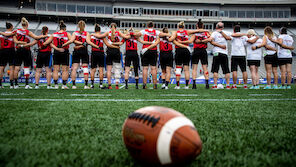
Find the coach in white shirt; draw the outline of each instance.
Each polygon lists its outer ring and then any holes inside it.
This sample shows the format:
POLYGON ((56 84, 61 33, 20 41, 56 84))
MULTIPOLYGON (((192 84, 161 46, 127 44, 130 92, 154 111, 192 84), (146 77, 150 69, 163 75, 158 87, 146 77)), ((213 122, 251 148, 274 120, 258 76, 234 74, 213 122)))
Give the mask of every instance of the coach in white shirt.
POLYGON ((228 37, 232 34, 230 32, 222 31, 224 27, 224 23, 220 22, 216 24, 216 31, 212 33, 211 38, 210 36, 211 44, 214 45, 213 52, 213 56, 214 54, 211 72, 214 73, 214 87, 213 85, 212 89, 217 89, 218 72, 219 70, 220 64, 222 69, 222 70, 225 75, 226 83, 226 89, 230 89, 229 83, 230 77, 230 72, 229 68, 228 55, 227 40, 231 40, 231 37, 228 37))

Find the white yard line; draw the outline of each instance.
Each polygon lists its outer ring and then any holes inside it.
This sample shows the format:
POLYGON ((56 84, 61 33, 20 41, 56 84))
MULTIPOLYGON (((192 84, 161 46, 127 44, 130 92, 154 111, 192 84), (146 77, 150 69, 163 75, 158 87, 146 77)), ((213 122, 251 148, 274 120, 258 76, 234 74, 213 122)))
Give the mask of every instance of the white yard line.
POLYGON ((282 94, 249 94, 249 96, 282 96, 282 94))
POLYGON ((91 97, 104 96, 111 96, 111 94, 71 94, 68 96, 82 96, 86 97, 91 96, 91 97))
POLYGON ((37 101, 56 102, 75 102, 79 101, 86 102, 178 102, 183 101, 188 102, 193 101, 217 102, 229 101, 232 102, 240 102, 259 101, 296 101, 296 98, 292 98, 272 99, 45 99, 25 98, 0 98, 0 101, 37 101))
POLYGON ((21 95, 24 95, 24 93, 1 93, 0 95, 7 96, 21 95))
POLYGON ((197 94, 162 94, 159 96, 179 96, 183 97, 190 96, 201 96, 197 94))

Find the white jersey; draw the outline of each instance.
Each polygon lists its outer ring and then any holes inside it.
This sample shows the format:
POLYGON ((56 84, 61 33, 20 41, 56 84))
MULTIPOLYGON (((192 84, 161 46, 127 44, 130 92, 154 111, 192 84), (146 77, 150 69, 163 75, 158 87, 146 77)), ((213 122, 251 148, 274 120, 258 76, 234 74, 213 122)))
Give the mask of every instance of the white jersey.
POLYGON ((245 48, 246 42, 248 38, 246 36, 238 37, 233 37, 231 36, 232 41, 231 52, 231 56, 246 56, 246 53, 245 48))
MULTIPOLYGON (((279 46, 278 47, 278 58, 292 58, 292 55, 291 50, 283 48, 279 46)), ((282 39, 284 45, 291 46, 292 46, 294 41, 293 42, 293 38, 290 35, 285 34, 279 35, 278 39, 279 38, 280 39, 282 39)))
MULTIPOLYGON (((265 35, 267 41, 267 45, 272 46, 270 47, 276 48, 276 43, 273 42, 269 40, 267 36, 265 35)), ((266 49, 265 54, 268 55, 273 55, 277 52, 275 51, 274 51, 266 49)), ((274 36, 273 39, 276 40, 278 39, 274 36)))
MULTIPOLYGON (((252 44, 248 42, 246 42, 247 56, 247 60, 261 60, 262 54, 262 50, 263 49, 259 48, 255 50, 252 50, 253 45, 254 46, 258 46, 261 45, 263 41, 262 39, 258 39, 255 43, 252 44)), ((254 36, 250 38, 248 38, 248 40, 252 40, 257 37, 254 36)))
MULTIPOLYGON (((225 45, 226 47, 226 49, 223 49, 219 47, 214 46, 213 50, 213 54, 219 53, 226 54, 227 56, 228 52, 227 41, 223 36, 222 34, 216 31, 214 32, 213 32, 211 36, 213 39, 213 41, 221 45, 225 45)), ((228 36, 232 35, 231 34, 230 32, 222 31, 228 36)))

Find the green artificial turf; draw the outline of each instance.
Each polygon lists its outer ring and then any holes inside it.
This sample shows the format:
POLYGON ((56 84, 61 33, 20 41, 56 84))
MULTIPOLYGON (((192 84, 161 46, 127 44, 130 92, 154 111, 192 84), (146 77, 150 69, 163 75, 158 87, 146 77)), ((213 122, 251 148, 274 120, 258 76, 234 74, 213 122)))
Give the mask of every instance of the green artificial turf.
MULTIPOLYGON (((172 108, 182 113, 194 122, 203 142, 202 154, 187 166, 290 166, 294 166, 296 162, 296 89, 294 85, 291 90, 244 90, 240 88, 236 90, 205 90, 203 85, 199 85, 197 90, 174 90, 172 85, 170 90, 135 89, 131 84, 130 89, 110 90, 101 90, 97 88, 93 90, 48 90, 43 87, 39 90, 20 90, 0 89, 0 166, 138 166, 142 165, 130 157, 124 145, 121 134, 122 125, 128 114, 142 107, 153 105, 163 106, 172 108), (13 100, 11 99, 56 99, 52 101, 35 101, 13 100), (110 101, 110 99, 129 99, 132 101, 110 101), (233 99, 248 99, 244 101, 233 101, 233 99), (90 101, 93 99, 102 99, 102 101, 90 101), (204 101, 192 101, 191 99, 199 99, 204 101), (66 99, 69 101, 58 101, 58 99, 66 99), (163 101, 163 99, 173 99, 172 101, 163 101), (82 99, 85 101, 73 101, 76 99, 82 99), (143 101, 146 100, 157 99, 156 101, 143 101), (218 101, 225 99, 230 99, 230 101, 218 101), (288 99, 286 100, 271 100, 273 99, 288 99), (133 101, 135 98, 141 101, 133 101)), ((79 85, 80 89, 84 85, 79 85)))

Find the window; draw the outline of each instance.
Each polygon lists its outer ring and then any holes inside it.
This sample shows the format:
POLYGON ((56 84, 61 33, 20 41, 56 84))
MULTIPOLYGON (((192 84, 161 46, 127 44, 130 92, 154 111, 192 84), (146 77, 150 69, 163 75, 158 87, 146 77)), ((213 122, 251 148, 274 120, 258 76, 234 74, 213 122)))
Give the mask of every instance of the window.
POLYGON ((104 14, 104 7, 102 6, 97 6, 96 9, 96 13, 100 14, 104 14))
POLYGON ((274 18, 278 18, 278 12, 276 11, 272 11, 272 17, 274 18))
POLYGON ((87 6, 87 13, 91 13, 95 14, 96 13, 95 6, 87 6))
POLYGON ((246 16, 245 15, 245 11, 238 11, 238 17, 241 18, 245 18, 246 16))
POLYGON ((151 15, 154 15, 154 9, 151 10, 151 15))
POLYGON ((76 5, 69 5, 68 3, 67 8, 68 13, 69 12, 76 13, 76 5))
POLYGON ((264 11, 264 18, 271 18, 271 11, 264 11))
POLYGON ((238 17, 237 16, 237 11, 229 11, 229 17, 234 18, 238 17))
POLYGON ((229 17, 229 11, 224 11, 225 17, 229 17))
POLYGON ((146 15, 147 12, 145 8, 143 11, 144 16, 145 15, 146 15))
POLYGON ((77 5, 77 12, 80 13, 85 13, 85 6, 77 5))
POLYGON ((39 3, 38 1, 37 6, 37 10, 46 11, 46 3, 39 3))
POLYGON ((117 8, 114 8, 113 11, 114 14, 117 14, 117 8))
POLYGON ((284 11, 284 18, 290 18, 290 11, 284 11))
POLYGON ((254 18, 254 11, 246 11, 246 17, 249 18, 254 18))
POLYGON ((130 7, 128 13, 131 14, 132 13, 132 9, 130 7))
POLYGON ((66 4, 57 4, 57 8, 58 12, 66 12, 66 4))
POLYGON ((170 9, 168 14, 171 15, 172 15, 172 11, 170 9))
POLYGON ((213 12, 215 13, 214 16, 217 17, 218 15, 218 11, 213 12))
POLYGON ((203 16, 202 12, 204 11, 200 10, 197 10, 197 11, 196 15, 199 16, 203 16))
POLYGON ((224 11, 220 11, 219 14, 220 17, 224 17, 225 15, 224 11))
POLYGON ((208 18, 209 14, 209 10, 204 10, 204 15, 202 16, 207 16, 208 18))
POLYGON ((121 27, 125 27, 123 21, 121 24, 121 27))
POLYGON ((213 16, 213 11, 210 11, 210 12, 209 16, 213 16))
POLYGON ((255 18, 262 18, 263 16, 262 11, 255 11, 255 18))
POLYGON ((47 4, 48 6, 48 11, 56 11, 56 4, 47 3, 49 4, 47 4))
POLYGON ((279 11, 278 14, 279 18, 284 18, 284 14, 283 11, 279 11))

